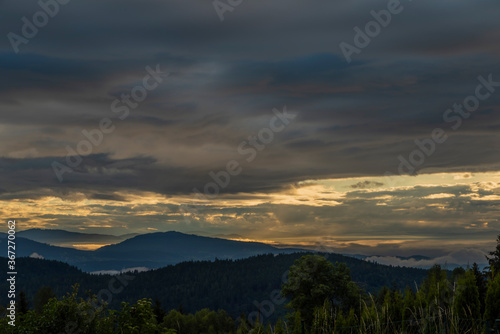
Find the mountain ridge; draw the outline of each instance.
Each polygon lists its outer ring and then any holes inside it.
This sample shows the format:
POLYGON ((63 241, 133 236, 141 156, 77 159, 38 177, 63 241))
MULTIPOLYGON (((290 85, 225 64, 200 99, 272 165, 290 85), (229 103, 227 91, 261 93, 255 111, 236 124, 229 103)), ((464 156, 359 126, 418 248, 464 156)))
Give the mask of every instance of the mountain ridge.
POLYGON ((120 235, 105 234, 93 233, 75 232, 58 229, 47 229, 33 228, 16 232, 16 236, 26 238, 35 241, 50 244, 56 246, 62 246, 68 244, 103 244, 118 243, 140 234, 137 233, 132 233, 120 235))
MULTIPOLYGON (((203 308, 224 309, 236 318, 242 313, 246 314, 256 310, 256 303, 269 299, 273 292, 279 290, 289 268, 295 260, 306 254, 312 254, 313 252, 302 253, 258 255, 243 259, 232 259, 209 261, 187 261, 144 272, 131 272, 117 276, 105 275, 92 275, 70 265, 56 261, 22 258, 16 260, 20 271, 16 282, 18 290, 26 292, 28 300, 32 300, 38 289, 44 286, 51 286, 57 296, 61 297, 72 290, 72 286, 77 283, 80 285, 80 294, 84 297, 86 291, 91 290, 95 295, 109 287, 110 282, 127 282, 119 292, 111 296, 110 307, 117 310, 122 302, 135 303, 138 299, 145 298, 158 299, 166 310, 182 308, 187 312, 194 312, 203 308)), ((349 267, 353 281, 368 292, 376 293, 384 286, 393 286, 400 291, 407 286, 415 289, 415 283, 420 284, 427 274, 427 270, 405 267, 394 267, 347 257, 340 254, 330 254, 322 253, 331 263, 342 262, 349 267)), ((276 316, 283 316, 285 312, 284 304, 276 306, 276 316)), ((8 302, 6 294, 0 296, 0 305, 8 302)), ((8 281, 0 282, 0 289, 6 290, 8 281)))
MULTIPOLYGON (((18 257, 31 257, 34 253, 46 259, 62 261, 88 272, 108 270, 121 270, 136 267, 145 267, 149 269, 158 268, 186 261, 196 261, 222 259, 239 259, 261 254, 269 253, 276 254, 307 251, 306 250, 289 248, 287 249, 277 248, 264 243, 239 241, 185 234, 180 232, 171 231, 167 232, 157 232, 138 235, 118 243, 101 247, 95 250, 82 250, 43 243, 19 236, 16 239, 18 257)), ((6 241, 6 234, 2 233, 0 237, 0 244, 6 241)))

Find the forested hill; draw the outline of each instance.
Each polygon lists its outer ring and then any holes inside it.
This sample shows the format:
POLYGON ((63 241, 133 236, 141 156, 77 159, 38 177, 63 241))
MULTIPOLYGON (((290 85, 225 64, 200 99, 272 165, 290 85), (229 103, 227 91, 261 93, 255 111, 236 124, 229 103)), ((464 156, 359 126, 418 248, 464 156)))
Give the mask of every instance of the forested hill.
MULTIPOLYGON (((301 249, 286 248, 288 249, 277 248, 264 243, 239 241, 193 235, 172 231, 143 234, 133 237, 119 243, 102 247, 93 251, 87 251, 51 245, 20 237, 16 237, 16 244, 17 248, 16 257, 30 256, 35 253, 40 257, 47 259, 61 261, 71 264, 87 272, 117 270, 129 268, 145 267, 149 269, 163 267, 187 261, 212 261, 216 259, 241 259, 261 254, 268 254, 293 253, 301 251, 301 249)), ((75 240, 74 233, 67 232, 58 230, 41 230, 44 233, 37 234, 40 230, 27 230, 26 236, 39 240, 50 240, 68 243, 73 243, 69 240, 75 240)), ((5 233, 0 233, 0 246, 6 247, 7 240, 5 233)), ((84 234, 77 237, 89 240, 96 235, 84 234)))
MULTIPOLYGON (((184 312, 192 312, 205 308, 225 310, 234 317, 257 310, 254 303, 269 299, 272 291, 281 287, 282 279, 295 260, 304 255, 304 253, 293 253, 295 254, 261 255, 239 260, 226 260, 187 262, 146 272, 126 274, 127 278, 122 280, 127 285, 121 289, 122 283, 111 275, 91 275, 62 262, 25 258, 16 259, 18 270, 16 286, 18 291, 25 291, 30 303, 38 290, 43 286, 50 286, 59 298, 70 291, 73 284, 79 283, 82 295, 89 290, 96 295, 103 289, 109 289, 111 283, 117 293, 113 293, 110 306, 117 309, 122 301, 133 303, 142 298, 158 299, 165 310, 182 308, 184 312)), ((369 292, 376 292, 383 286, 393 286, 403 290, 406 286, 415 287, 415 282, 419 285, 428 272, 422 269, 386 266, 336 254, 325 254, 330 262, 345 262, 351 271, 352 279, 362 288, 369 292)), ((0 285, 1 291, 8 291, 5 280, 0 285)), ((277 310, 276 315, 284 314, 284 309, 282 304, 277 310)), ((6 305, 6 293, 0 296, 2 305, 6 305)))

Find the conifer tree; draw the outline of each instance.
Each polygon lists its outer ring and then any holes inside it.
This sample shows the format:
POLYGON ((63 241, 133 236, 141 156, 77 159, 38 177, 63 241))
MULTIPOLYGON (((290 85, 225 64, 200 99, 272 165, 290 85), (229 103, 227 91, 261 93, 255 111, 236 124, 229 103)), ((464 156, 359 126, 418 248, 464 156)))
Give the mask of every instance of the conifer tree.
POLYGON ((463 276, 459 277, 458 281, 458 285, 455 294, 453 304, 453 309, 455 316, 461 319, 480 319, 480 308, 479 293, 474 274, 472 270, 468 270, 463 276))

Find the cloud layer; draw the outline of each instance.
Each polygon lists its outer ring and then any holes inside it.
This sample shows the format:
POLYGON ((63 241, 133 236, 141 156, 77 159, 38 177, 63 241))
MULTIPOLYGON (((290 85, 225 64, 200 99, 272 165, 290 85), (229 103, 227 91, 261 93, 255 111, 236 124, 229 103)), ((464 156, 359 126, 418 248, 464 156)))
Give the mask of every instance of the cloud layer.
POLYGON ((478 180, 477 174, 495 178, 499 169, 500 86, 498 2, 490 0, 468 1, 401 1, 401 11, 348 63, 338 45, 343 42, 355 45, 355 26, 363 30, 375 13, 388 8, 388 1, 263 1, 244 2, 225 14, 222 23, 211 1, 74 1, 58 5, 58 12, 30 38, 25 37, 24 21, 33 22, 41 8, 37 1, 21 4, 10 0, 0 2, 0 77, 0 198, 4 217, 19 217, 28 225, 90 230, 108 226, 117 232, 154 230, 201 230, 285 243, 312 242, 314 237, 331 233, 354 248, 355 242, 373 235, 385 240, 430 240, 465 239, 466 232, 479 242, 489 242, 500 229, 496 218, 498 189, 496 181, 478 180), (382 176, 388 171, 397 175, 402 157, 409 161, 419 142, 428 140, 439 127, 447 137, 414 171, 431 177, 429 187, 402 179, 406 186, 391 185, 382 176), (75 149, 87 137, 81 132, 97 129, 106 117, 116 126, 60 181, 54 172, 54 162, 67 165, 68 147, 75 149), (194 219, 180 208, 193 203, 193 188, 201 190, 214 179, 209 174, 226 170, 229 161, 237 161, 241 169, 209 204, 203 203, 194 219), (147 69, 158 65, 164 74, 161 84, 121 121, 112 103, 142 85, 147 69), (477 93, 477 86, 491 74, 490 95, 468 116, 454 112, 444 117, 448 109, 477 93), (282 111, 285 106, 295 117, 265 145, 261 144, 276 110, 282 111), (348 183, 344 189, 328 190, 329 179, 348 183), (9 32, 27 39, 14 48, 9 32), (463 179, 458 183, 447 182, 455 177, 463 179))

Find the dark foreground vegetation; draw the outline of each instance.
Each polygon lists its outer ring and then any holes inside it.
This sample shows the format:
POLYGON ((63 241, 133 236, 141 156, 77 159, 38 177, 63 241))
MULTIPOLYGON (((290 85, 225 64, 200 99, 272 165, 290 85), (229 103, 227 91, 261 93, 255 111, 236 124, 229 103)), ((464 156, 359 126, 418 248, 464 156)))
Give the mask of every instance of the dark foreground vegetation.
MULTIPOLYGON (((138 299, 148 298, 159 301, 165 310, 182 308, 184 313, 193 313, 205 308, 214 310, 225 309, 232 318, 239 318, 241 314, 249 314, 257 309, 254 303, 269 299, 272 292, 279 289, 286 278, 286 272, 295 261, 306 253, 275 255, 271 254, 255 256, 246 259, 187 262, 146 272, 136 273, 127 273, 119 276, 103 275, 91 275, 65 263, 54 261, 25 258, 17 259, 18 272, 16 286, 18 292, 24 291, 32 307, 37 292, 44 286, 50 287, 57 298, 61 298, 71 291, 74 284, 79 284, 81 296, 89 290, 107 302, 110 309, 120 309, 122 302, 135 303, 138 299), (115 289, 110 298, 102 289, 109 289, 110 283, 115 289)), ((395 283, 398 290, 402 290, 408 285, 415 288, 415 283, 420 284, 426 276, 426 270, 382 265, 336 254, 322 254, 332 263, 344 263, 349 267, 353 281, 367 292, 376 293, 384 286, 391 286, 395 283)), ((275 306, 275 312, 265 320, 274 322, 288 311, 283 304, 275 306)), ((7 294, 0 293, 0 306, 8 303, 7 294)), ((0 281, 0 291, 8 291, 8 286, 6 281, 0 281)))
MULTIPOLYGON (((182 308, 166 312, 157 300, 142 298, 133 303, 123 302, 117 310, 110 309, 107 304, 94 295, 80 296, 78 284, 63 298, 54 298, 52 288, 40 288, 31 307, 24 293, 20 294, 16 304, 15 326, 9 326, 9 310, 2 309, 3 316, 0 322, 1 333, 32 333, 49 334, 70 333, 99 334, 109 333, 144 334, 167 333, 191 334, 214 333, 260 333, 267 334, 288 333, 292 334, 309 333, 491 333, 500 314, 500 266, 500 234, 496 249, 490 253, 488 269, 482 273, 476 264, 467 269, 457 268, 451 273, 437 265, 429 270, 423 282, 414 289, 409 286, 402 291, 395 286, 382 288, 375 294, 366 293, 361 287, 352 281, 349 268, 343 263, 333 264, 320 255, 305 255, 295 261, 289 270, 287 277, 280 290, 272 292, 267 299, 256 303, 256 311, 233 318, 225 311, 204 309, 193 314, 186 313, 182 308), (289 311, 287 315, 275 321, 269 321, 277 305, 287 305, 289 311)), ((111 285, 107 288, 112 293, 118 293, 119 287, 111 285)))

